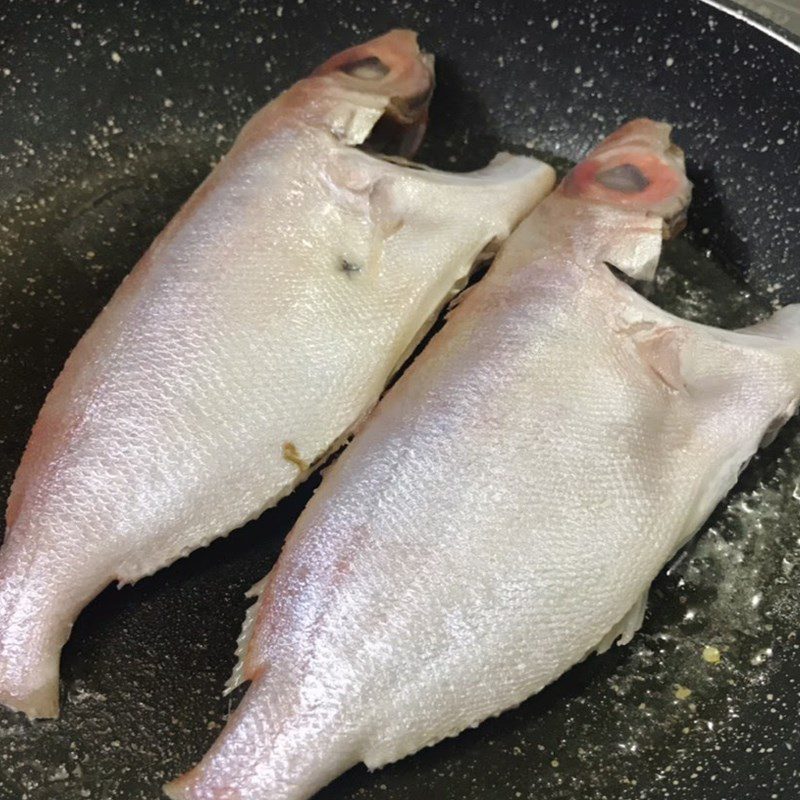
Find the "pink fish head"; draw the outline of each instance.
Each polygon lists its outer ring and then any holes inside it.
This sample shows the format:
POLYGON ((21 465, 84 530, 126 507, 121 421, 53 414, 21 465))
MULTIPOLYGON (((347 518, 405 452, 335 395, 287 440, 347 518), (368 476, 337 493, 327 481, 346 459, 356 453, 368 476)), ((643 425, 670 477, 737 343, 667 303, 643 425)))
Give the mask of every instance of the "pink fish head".
POLYGON ((685 226, 685 213, 691 193, 691 184, 685 176, 683 151, 670 141, 670 125, 646 119, 636 119, 624 125, 605 139, 582 161, 571 170, 562 183, 560 191, 568 196, 638 211, 663 218, 665 238, 673 237, 685 226))
POLYGON ((415 32, 397 28, 386 34, 346 50, 332 57, 314 71, 311 78, 326 78, 348 93, 364 95, 368 101, 386 101, 384 115, 371 134, 369 145, 384 152, 393 151, 405 157, 413 156, 423 137, 428 122, 428 107, 434 88, 433 56, 420 50, 415 32))

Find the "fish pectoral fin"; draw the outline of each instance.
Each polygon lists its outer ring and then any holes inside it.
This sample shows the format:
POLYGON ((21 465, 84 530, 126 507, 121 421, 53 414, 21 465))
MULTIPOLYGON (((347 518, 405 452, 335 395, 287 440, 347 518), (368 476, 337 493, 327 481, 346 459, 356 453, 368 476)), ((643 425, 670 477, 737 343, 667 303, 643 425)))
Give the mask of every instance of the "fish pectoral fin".
POLYGON ((635 346, 642 360, 656 377, 669 389, 676 391, 686 390, 686 385, 681 368, 681 349, 685 334, 679 327, 663 327, 659 326, 641 335, 634 337, 635 346))
POLYGON ((624 324, 617 328, 621 335, 627 337, 632 344, 638 360, 649 375, 670 391, 686 391, 687 383, 682 368, 683 353, 688 331, 680 327, 647 320, 624 324))
POLYGON ((615 642, 619 645, 624 645, 629 642, 642 625, 646 611, 649 586, 615 625, 604 635, 596 646, 586 656, 590 655, 594 652, 601 654, 607 651, 615 642))

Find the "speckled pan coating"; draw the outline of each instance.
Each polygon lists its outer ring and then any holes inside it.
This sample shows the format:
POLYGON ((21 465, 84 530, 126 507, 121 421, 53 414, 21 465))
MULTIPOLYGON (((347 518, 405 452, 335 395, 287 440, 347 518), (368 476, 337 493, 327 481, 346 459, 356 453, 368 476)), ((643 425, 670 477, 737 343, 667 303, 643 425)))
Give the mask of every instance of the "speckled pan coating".
MULTIPOLYGON (((8 3, 0 13, 0 474, 5 495, 34 417, 66 354, 127 271, 256 107, 338 49, 399 23, 420 30, 423 44, 437 53, 439 83, 424 160, 446 167, 474 168, 501 147, 574 159, 602 134, 635 114, 673 121, 696 187, 688 239, 668 252, 656 298, 676 312, 726 326, 750 321, 776 301, 800 300, 797 244, 800 227, 800 55, 708 5, 688 2, 596 2, 591 13, 556 2, 369 4, 290 0, 284 3, 8 3)), ((520 709, 376 774, 356 769, 323 792, 324 800, 634 798, 793 797, 799 793, 800 601, 795 564, 800 564, 800 425, 796 421, 748 470, 741 485, 682 559, 657 584, 643 632, 630 646, 588 661, 520 709), (719 665, 702 660, 705 644, 723 650, 719 665)), ((218 694, 231 668, 247 588, 276 557, 282 540, 313 487, 308 484, 255 524, 131 589, 106 591, 83 615, 64 654, 61 720, 36 724, 0 711, 0 800, 156 800, 161 783, 194 763, 215 737, 229 703, 218 694)))

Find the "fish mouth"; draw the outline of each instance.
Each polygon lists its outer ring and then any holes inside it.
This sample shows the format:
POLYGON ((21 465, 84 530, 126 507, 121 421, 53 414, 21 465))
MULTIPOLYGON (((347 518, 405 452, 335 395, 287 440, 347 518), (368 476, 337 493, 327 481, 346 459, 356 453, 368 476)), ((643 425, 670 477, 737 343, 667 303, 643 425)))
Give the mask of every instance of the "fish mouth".
POLYGON ((423 67, 422 78, 418 80, 419 85, 404 95, 391 97, 386 111, 399 121, 409 124, 416 122, 422 116, 427 116, 428 108, 435 87, 434 56, 421 50, 414 65, 423 67))
POLYGON ((416 81, 417 85, 410 93, 390 96, 383 114, 375 124, 370 134, 360 146, 365 151, 380 155, 393 156, 410 159, 415 155, 424 137, 427 128, 429 116, 429 106, 435 87, 435 79, 433 69, 433 56, 420 51, 418 61, 425 67, 423 81, 416 81))
POLYGON ((418 46, 416 33, 408 30, 394 30, 382 36, 338 54, 319 67, 312 75, 329 75, 348 91, 370 97, 369 104, 374 107, 375 98, 381 98, 383 113, 374 125, 370 134, 359 146, 363 149, 376 154, 411 158, 419 147, 427 127, 429 105, 435 84, 433 55, 423 52, 418 46))
POLYGON ((687 224, 687 216, 688 206, 683 206, 673 215, 663 220, 662 229, 662 238, 666 240, 673 239, 684 230, 687 224))

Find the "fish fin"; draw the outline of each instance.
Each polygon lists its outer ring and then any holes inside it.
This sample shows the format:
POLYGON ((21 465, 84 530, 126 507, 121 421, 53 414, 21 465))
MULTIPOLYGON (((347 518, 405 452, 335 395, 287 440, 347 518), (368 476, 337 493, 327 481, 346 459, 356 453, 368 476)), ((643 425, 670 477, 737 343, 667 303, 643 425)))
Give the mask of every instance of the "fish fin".
MULTIPOLYGON (((740 329, 736 332, 767 340, 762 343, 780 348, 784 347, 791 351, 800 351, 800 304, 792 304, 778 309, 768 318, 760 322, 745 328, 740 329)), ((796 403, 792 403, 774 418, 763 433, 759 447, 766 447, 774 440, 782 427, 796 411, 796 403)))
POLYGON ((607 651, 615 642, 619 645, 627 644, 642 625, 646 611, 649 586, 622 617, 603 637, 592 651, 601 654, 607 651))
POLYGON ((251 587, 244 595, 248 598, 254 598, 254 602, 247 609, 241 631, 237 639, 236 655, 237 660, 231 675, 226 684, 222 696, 227 696, 248 679, 246 674, 245 661, 250 642, 252 637, 261 603, 260 598, 269 578, 269 574, 251 587))
POLYGON ((778 309, 768 318, 760 322, 737 331, 739 333, 771 339, 791 347, 800 348, 800 304, 792 304, 778 309))
POLYGON ((260 506, 233 524, 218 528, 210 528, 204 536, 192 544, 144 553, 132 552, 130 556, 116 566, 114 576, 119 588, 134 584, 143 578, 150 576, 199 549, 207 547, 219 538, 226 538, 251 521, 261 516, 266 510, 275 506, 281 500, 290 494, 313 473, 321 462, 332 450, 328 450, 315 459, 303 470, 298 468, 293 478, 285 483, 279 490, 266 498, 260 506))
POLYGON ((632 336, 634 345, 642 361, 652 373, 666 388, 676 391, 686 391, 686 386, 681 369, 681 346, 685 335, 683 330, 677 326, 657 325, 640 330, 632 336))

